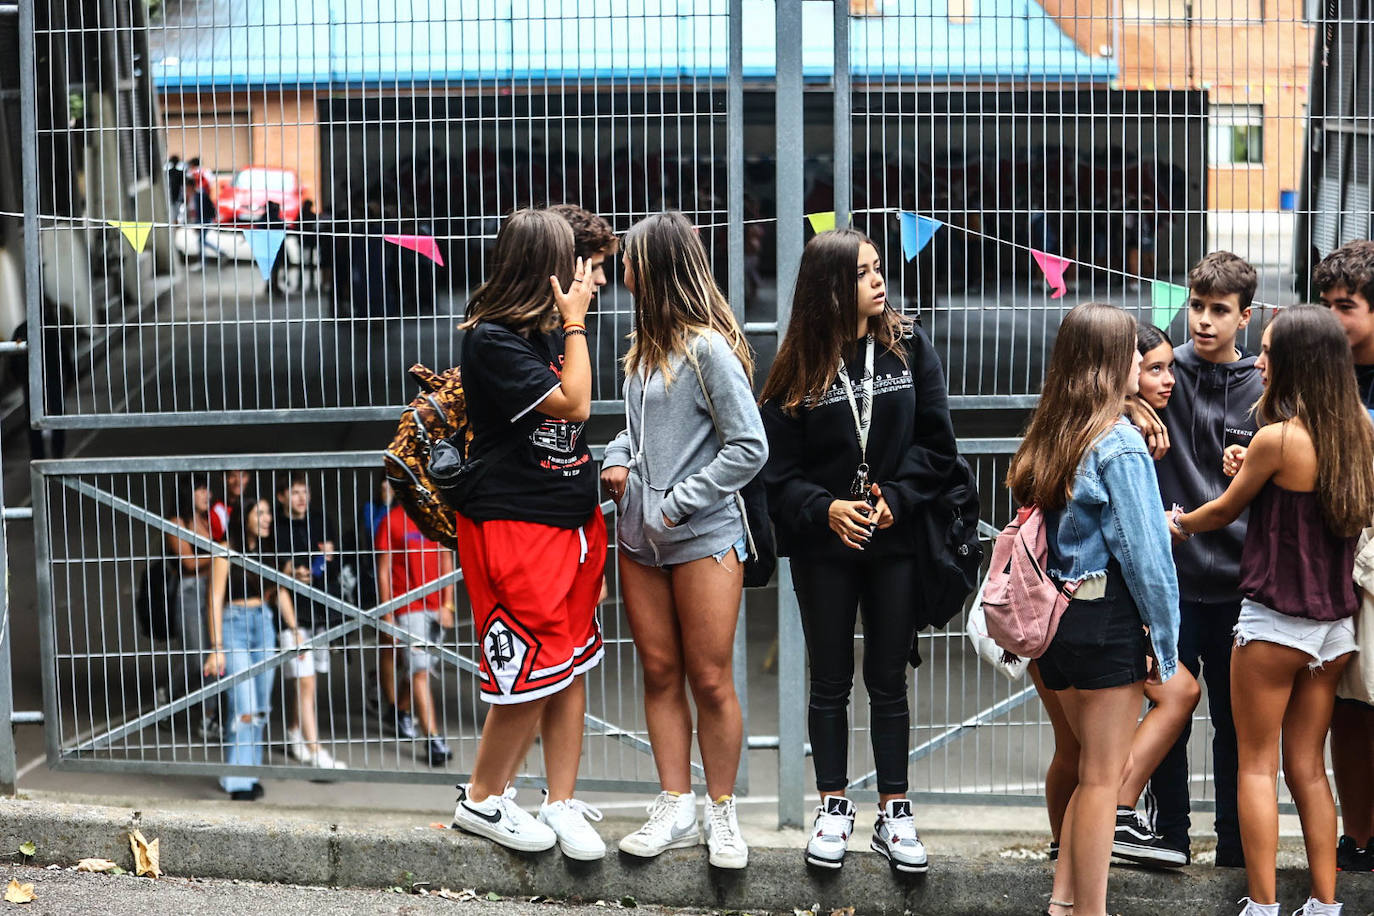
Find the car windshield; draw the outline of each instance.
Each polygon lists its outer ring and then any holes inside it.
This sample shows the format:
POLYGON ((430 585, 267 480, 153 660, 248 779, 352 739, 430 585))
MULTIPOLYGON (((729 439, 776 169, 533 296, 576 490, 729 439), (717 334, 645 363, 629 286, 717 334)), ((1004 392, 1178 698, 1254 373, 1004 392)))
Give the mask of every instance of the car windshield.
POLYGON ((248 169, 239 172, 234 181, 234 187, 238 189, 257 191, 289 191, 295 188, 294 176, 290 172, 277 170, 259 169, 248 169))

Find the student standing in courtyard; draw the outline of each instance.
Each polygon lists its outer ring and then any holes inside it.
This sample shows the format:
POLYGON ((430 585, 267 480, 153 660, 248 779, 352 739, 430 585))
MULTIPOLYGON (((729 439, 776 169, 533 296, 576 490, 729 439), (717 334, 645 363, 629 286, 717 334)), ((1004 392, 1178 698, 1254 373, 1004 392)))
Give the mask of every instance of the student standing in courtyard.
POLYGON ((1357 539, 1374 517, 1374 429, 1357 394, 1349 345, 1339 322, 1323 307, 1297 306, 1283 309, 1266 330, 1258 366, 1266 387, 1257 409, 1265 425, 1253 438, 1238 474, 1223 495, 1192 511, 1173 515, 1174 536, 1181 541, 1227 525, 1248 507, 1251 511, 1240 566, 1240 586, 1245 596, 1234 631, 1231 685, 1239 755, 1239 811, 1249 897, 1242 916, 1277 916, 1276 860, 1279 809, 1275 789, 1282 749, 1283 775, 1300 814, 1311 882, 1302 916, 1336 916, 1336 812, 1325 769, 1324 750, 1337 684, 1356 647, 1353 619, 1359 605, 1352 574, 1357 539))
POLYGON ((584 324, 594 285, 584 263, 575 259, 572 227, 555 213, 525 209, 508 215, 498 236, 486 281, 470 296, 461 361, 469 420, 475 432, 469 457, 487 465, 457 514, 459 550, 480 649, 481 695, 489 705, 470 783, 461 786, 453 825, 519 851, 542 851, 557 844, 572 859, 604 857, 605 845, 587 821, 601 816, 573 796, 581 750, 585 704, 584 674, 601 661, 603 651, 596 609, 601 590, 606 548, 606 525, 599 511, 596 472, 583 432, 591 406, 591 367, 584 324), (538 730, 541 735, 548 789, 537 819, 517 805, 513 779, 538 730))
POLYGON ((901 872, 924 872, 928 863, 906 792, 910 724, 906 672, 917 624, 922 564, 913 518, 940 492, 957 454, 942 367, 928 337, 890 306, 876 246, 859 231, 840 228, 815 235, 803 251, 789 325, 762 393, 770 456, 765 476, 781 552, 789 557, 810 660, 809 729, 820 801, 806 853, 807 863, 824 868, 841 868, 857 807, 845 796, 850 729, 848 719, 856 619, 861 613, 864 630, 863 674, 869 701, 880 808, 870 845, 901 872))
POLYGON ((1009 468, 1007 484, 1018 504, 1042 509, 1049 543, 1049 574, 1060 582, 1078 584, 1051 643, 1037 662, 1042 683, 1056 694, 1080 748, 1077 784, 1065 810, 1049 912, 1054 916, 1104 916, 1117 806, 1147 677, 1167 683, 1177 668, 1178 593, 1176 576, 1153 464, 1140 433, 1121 416, 1125 396, 1137 392, 1140 362, 1134 320, 1120 308, 1088 302, 1072 309, 1061 323, 1037 408, 1009 468))
POLYGON ((705 834, 712 866, 744 869, 749 855, 737 822, 734 787, 743 741, 741 708, 734 686, 732 660, 747 549, 746 526, 735 495, 761 470, 768 446, 749 380, 753 361, 742 331, 712 276, 706 253, 691 223, 681 213, 667 212, 643 219, 625 236, 624 281, 635 302, 634 338, 625 363, 627 428, 608 446, 601 480, 621 508, 617 531, 621 582, 627 614, 644 671, 646 719, 661 788, 645 825, 620 841, 621 851, 644 858, 698 842, 696 799, 691 787, 690 754, 693 730, 687 688, 698 710, 697 736, 706 777, 705 834))

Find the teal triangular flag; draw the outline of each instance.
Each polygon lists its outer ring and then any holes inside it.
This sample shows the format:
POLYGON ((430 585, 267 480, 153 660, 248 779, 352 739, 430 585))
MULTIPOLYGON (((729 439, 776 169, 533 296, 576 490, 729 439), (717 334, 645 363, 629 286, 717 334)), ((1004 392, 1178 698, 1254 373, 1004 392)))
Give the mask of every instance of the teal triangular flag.
POLYGON ((899 213, 902 249, 905 260, 911 261, 931 240, 943 223, 939 220, 904 211, 899 213))
POLYGON ((1187 287, 1161 281, 1153 281, 1151 291, 1152 323, 1167 333, 1168 327, 1179 310, 1185 306, 1188 299, 1189 291, 1187 287))

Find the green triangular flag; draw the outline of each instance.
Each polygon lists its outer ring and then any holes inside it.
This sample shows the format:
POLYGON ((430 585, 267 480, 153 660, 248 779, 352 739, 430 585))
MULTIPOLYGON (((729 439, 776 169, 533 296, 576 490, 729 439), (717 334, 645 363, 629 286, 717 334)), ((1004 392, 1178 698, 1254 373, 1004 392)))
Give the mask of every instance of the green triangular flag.
POLYGON ((814 232, 817 233, 835 229, 836 227, 836 213, 832 211, 807 214, 807 217, 814 232))
POLYGON ((1168 327, 1179 310, 1185 306, 1188 299, 1189 291, 1187 287, 1160 281, 1153 281, 1151 291, 1152 323, 1167 333, 1168 327))

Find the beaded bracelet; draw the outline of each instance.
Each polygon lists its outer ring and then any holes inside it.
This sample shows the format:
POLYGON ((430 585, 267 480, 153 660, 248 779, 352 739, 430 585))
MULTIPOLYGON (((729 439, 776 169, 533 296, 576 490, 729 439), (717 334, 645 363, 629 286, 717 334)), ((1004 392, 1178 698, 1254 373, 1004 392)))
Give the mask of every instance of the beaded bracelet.
POLYGON ((579 335, 586 336, 587 334, 585 327, 577 327, 573 328, 565 328, 564 330, 565 336, 579 335))

